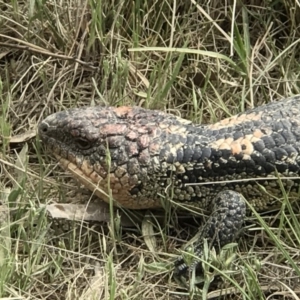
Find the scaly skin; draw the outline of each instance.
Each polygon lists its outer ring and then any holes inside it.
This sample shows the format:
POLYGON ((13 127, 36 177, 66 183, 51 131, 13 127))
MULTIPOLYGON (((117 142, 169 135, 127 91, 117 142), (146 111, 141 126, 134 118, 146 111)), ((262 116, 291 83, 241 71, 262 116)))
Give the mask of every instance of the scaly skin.
MULTIPOLYGON (((39 126, 39 133, 42 140, 59 161, 62 167, 70 171, 74 177, 104 200, 109 201, 110 190, 116 205, 132 209, 140 209, 160 207, 167 201, 202 208, 212 213, 210 223, 205 226, 202 237, 208 237, 213 245, 221 246, 234 240, 237 232, 241 228, 245 212, 244 196, 251 205, 260 212, 281 204, 275 200, 282 195, 278 182, 278 176, 282 177, 282 184, 289 193, 289 199, 298 198, 300 163, 300 96, 298 96, 255 108, 211 125, 196 125, 191 122, 160 111, 149 110, 138 107, 89 107, 64 111, 49 116, 39 126)), ((181 260, 176 264, 180 273, 185 272, 187 267, 181 260)), ((202 245, 200 240, 196 249, 200 254, 202 245)))

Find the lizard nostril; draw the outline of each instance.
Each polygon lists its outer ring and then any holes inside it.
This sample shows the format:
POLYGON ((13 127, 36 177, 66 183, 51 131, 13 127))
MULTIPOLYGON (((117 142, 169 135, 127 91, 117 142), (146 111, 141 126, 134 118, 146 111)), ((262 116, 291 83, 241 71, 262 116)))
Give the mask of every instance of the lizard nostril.
POLYGON ((48 126, 49 128, 48 124, 44 123, 41 123, 39 127, 39 131, 42 133, 46 134, 48 131, 48 126))

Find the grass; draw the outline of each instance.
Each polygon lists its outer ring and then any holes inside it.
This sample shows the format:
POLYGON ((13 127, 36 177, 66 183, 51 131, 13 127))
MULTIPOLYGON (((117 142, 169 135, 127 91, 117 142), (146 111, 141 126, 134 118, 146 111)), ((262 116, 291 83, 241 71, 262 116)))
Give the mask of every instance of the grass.
POLYGON ((184 290, 172 277, 172 262, 179 250, 195 233, 197 226, 186 226, 184 222, 178 222, 173 212, 167 211, 165 219, 168 226, 162 224, 150 213, 139 227, 121 231, 118 219, 110 226, 71 224, 66 228, 50 219, 40 204, 62 202, 88 202, 91 195, 56 166, 56 162, 43 151, 37 138, 26 139, 42 119, 51 113, 72 107, 92 105, 140 105, 147 108, 164 110, 200 123, 211 123, 249 108, 274 100, 300 93, 299 75, 300 71, 300 7, 297 1, 284 0, 272 1, 236 1, 181 1, 105 1, 80 0, 50 1, 0 1, 0 129, 1 139, 0 170, 1 198, 10 208, 13 213, 1 226, 0 271, 0 298, 9 299, 213 299, 300 299, 299 277, 300 263, 299 208, 289 205, 288 196, 283 192, 283 208, 277 214, 253 215, 247 219, 247 227, 235 253, 232 270, 227 270, 226 259, 218 263, 208 257, 208 262, 222 270, 229 280, 227 294, 217 288, 212 291, 198 289, 193 286, 184 290))

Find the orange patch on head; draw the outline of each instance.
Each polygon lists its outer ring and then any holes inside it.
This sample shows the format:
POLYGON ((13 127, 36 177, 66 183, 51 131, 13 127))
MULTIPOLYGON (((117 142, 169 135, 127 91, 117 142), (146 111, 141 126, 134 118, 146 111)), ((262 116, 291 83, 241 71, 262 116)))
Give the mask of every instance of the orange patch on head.
POLYGON ((125 116, 132 111, 132 107, 128 106, 123 106, 115 108, 114 109, 115 112, 118 117, 123 117, 125 116))
POLYGON ((114 133, 116 135, 120 135, 125 134, 127 129, 127 125, 125 124, 106 124, 101 127, 101 133, 110 135, 108 134, 114 133))

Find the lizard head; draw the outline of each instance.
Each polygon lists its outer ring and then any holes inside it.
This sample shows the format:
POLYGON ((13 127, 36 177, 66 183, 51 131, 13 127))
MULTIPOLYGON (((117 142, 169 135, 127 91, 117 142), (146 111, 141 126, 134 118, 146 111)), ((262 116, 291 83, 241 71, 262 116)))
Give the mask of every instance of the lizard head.
POLYGON ((158 125, 164 122, 166 114, 156 111, 152 111, 137 107, 87 107, 67 110, 50 115, 40 123, 38 129, 39 135, 43 143, 56 158, 63 169, 67 170, 79 181, 101 198, 107 201, 113 197, 122 206, 130 208, 147 208, 159 206, 156 200, 145 197, 138 197, 139 192, 137 187, 142 181, 147 179, 147 173, 153 164, 151 160, 160 154, 160 143, 154 140, 163 138, 165 132, 158 125), (139 198, 138 202, 135 198, 139 198))

